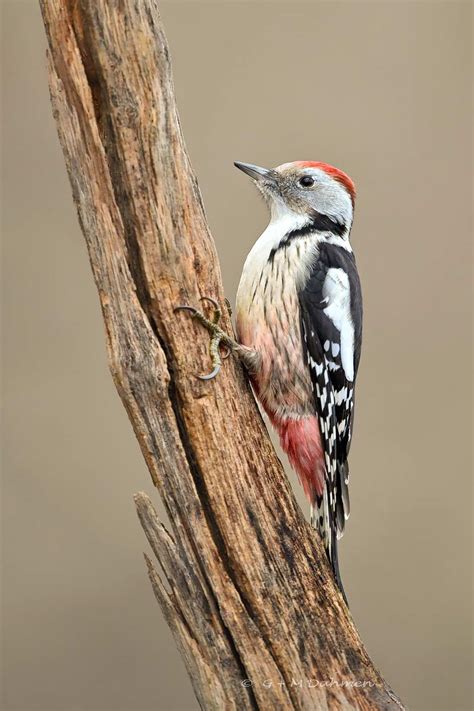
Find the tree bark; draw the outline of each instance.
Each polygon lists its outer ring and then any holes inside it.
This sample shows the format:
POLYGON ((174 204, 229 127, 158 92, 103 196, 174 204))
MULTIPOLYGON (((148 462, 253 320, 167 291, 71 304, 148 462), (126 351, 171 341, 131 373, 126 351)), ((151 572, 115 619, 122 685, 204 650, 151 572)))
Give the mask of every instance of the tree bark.
MULTIPOLYGON (((54 114, 102 308, 111 373, 171 522, 171 533, 163 527, 145 493, 135 496, 139 517, 163 574, 159 574, 148 557, 147 565, 154 592, 185 661, 199 703, 206 709, 379 709, 404 708, 369 659, 330 572, 321 544, 299 509, 271 444, 241 366, 229 358, 217 380, 201 382, 192 375, 208 366, 208 334, 187 315, 172 311, 180 303, 198 304, 204 294, 222 302, 224 297, 215 247, 206 222, 198 186, 186 152, 176 110, 168 49, 155 0, 40 0, 49 46, 49 81, 54 114)), ((223 327, 231 332, 230 318, 225 314, 223 327)))

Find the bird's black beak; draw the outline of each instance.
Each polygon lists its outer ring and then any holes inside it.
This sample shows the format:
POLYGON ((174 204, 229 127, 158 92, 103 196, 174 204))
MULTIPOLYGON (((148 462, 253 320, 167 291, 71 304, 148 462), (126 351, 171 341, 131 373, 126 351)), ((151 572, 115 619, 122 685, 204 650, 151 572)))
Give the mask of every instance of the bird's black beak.
POLYGON ((239 170, 241 170, 252 178, 257 181, 266 180, 274 180, 275 174, 273 170, 261 167, 256 165, 235 161, 234 164, 239 170))

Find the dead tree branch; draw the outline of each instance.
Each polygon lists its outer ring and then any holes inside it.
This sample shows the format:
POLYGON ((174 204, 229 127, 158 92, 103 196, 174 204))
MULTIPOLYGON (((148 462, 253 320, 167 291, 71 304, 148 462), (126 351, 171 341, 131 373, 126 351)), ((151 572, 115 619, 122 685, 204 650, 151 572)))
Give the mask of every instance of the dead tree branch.
MULTIPOLYGON (((239 365, 229 360, 218 379, 209 383, 197 381, 192 374, 208 363, 208 336, 190 319, 172 311, 181 302, 197 304, 201 296, 210 295, 222 302, 224 297, 217 257, 204 214, 198 187, 185 149, 176 110, 168 49, 155 0, 40 0, 49 44, 49 73, 52 104, 77 209, 103 311, 111 373, 154 481, 170 517, 172 532, 166 531, 145 494, 136 495, 137 512, 167 584, 147 559, 153 590, 184 658, 200 705, 207 709, 385 709, 402 707, 369 659, 331 575, 319 542, 298 508, 239 365)), ((232 329, 227 316, 223 327, 232 329)))

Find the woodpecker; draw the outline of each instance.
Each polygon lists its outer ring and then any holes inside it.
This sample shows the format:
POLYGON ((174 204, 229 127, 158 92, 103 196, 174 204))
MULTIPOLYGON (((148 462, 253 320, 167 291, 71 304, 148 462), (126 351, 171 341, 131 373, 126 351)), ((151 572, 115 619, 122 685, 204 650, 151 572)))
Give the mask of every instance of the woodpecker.
POLYGON ((338 565, 337 541, 343 534, 350 510, 348 457, 354 419, 354 391, 361 350, 362 330, 362 304, 361 287, 353 251, 349 239, 353 218, 355 198, 355 184, 344 172, 325 163, 309 161, 295 161, 270 169, 235 161, 235 166, 252 178, 268 205, 270 214, 269 224, 252 248, 245 262, 236 298, 236 325, 238 344, 218 327, 220 312, 217 307, 212 322, 194 307, 187 307, 212 333, 211 347, 214 369, 205 379, 213 378, 220 369, 219 345, 223 344, 241 358, 248 371, 255 394, 279 435, 281 445, 298 477, 311 506, 311 522, 320 534, 338 586, 345 597, 338 565))

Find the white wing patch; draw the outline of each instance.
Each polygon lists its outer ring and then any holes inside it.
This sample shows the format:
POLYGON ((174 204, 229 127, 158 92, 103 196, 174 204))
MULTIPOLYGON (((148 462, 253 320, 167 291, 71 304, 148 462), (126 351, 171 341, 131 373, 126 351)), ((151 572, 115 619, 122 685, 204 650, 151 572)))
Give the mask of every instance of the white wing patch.
POLYGON ((342 387, 339 391, 336 391, 335 396, 336 405, 341 405, 344 401, 348 399, 348 393, 347 386, 342 387))
MULTIPOLYGON (((351 301, 349 279, 347 274, 342 268, 329 268, 323 286, 323 294, 328 304, 324 309, 324 312, 340 333, 340 349, 342 366, 347 380, 352 382, 354 379, 354 326, 350 311, 351 301)), ((329 345, 327 349, 325 342, 324 347, 327 352, 329 345)))

